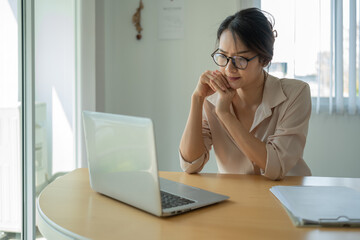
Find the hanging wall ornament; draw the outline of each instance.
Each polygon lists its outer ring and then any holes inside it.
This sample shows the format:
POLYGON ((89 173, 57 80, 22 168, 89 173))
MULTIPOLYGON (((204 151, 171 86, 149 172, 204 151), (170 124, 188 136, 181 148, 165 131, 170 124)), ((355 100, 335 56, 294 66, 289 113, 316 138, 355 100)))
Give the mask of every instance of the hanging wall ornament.
POLYGON ((136 36, 137 40, 140 40, 142 37, 141 33, 142 29, 141 24, 141 11, 144 7, 142 0, 140 0, 139 6, 134 14, 133 13, 132 21, 136 28, 136 30, 138 34, 136 36))

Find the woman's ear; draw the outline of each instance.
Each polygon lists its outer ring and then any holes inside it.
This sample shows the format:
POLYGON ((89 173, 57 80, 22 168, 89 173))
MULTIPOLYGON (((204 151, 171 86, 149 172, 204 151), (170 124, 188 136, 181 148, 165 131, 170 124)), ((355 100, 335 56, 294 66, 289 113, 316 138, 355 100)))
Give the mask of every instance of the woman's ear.
POLYGON ((261 58, 260 60, 260 64, 261 63, 263 67, 267 67, 269 65, 270 61, 270 60, 265 58, 261 58))

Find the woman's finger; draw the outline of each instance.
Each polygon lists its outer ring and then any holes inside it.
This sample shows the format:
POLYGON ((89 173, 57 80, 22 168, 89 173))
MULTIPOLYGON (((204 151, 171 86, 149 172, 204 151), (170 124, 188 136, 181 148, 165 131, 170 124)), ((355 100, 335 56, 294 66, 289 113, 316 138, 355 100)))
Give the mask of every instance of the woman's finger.
POLYGON ((223 82, 226 87, 229 88, 230 88, 230 84, 228 82, 226 78, 220 71, 216 70, 217 75, 218 75, 223 82))
POLYGON ((211 73, 212 77, 209 78, 213 80, 214 80, 220 88, 224 91, 228 88, 224 83, 222 79, 221 80, 221 76, 214 71, 214 72, 211 73))
MULTIPOLYGON (((211 87, 213 91, 217 91, 217 90, 211 82, 212 81, 216 82, 220 81, 216 79, 218 78, 211 72, 207 73, 206 74, 207 78, 207 82, 206 83, 211 87)), ((219 84, 216 86, 220 87, 220 90, 223 90, 219 84)))
POLYGON ((205 81, 205 85, 206 84, 215 92, 217 91, 216 88, 214 88, 213 84, 211 82, 213 78, 213 74, 212 76, 211 72, 207 72, 209 73, 205 73, 206 79, 203 81, 205 81))
POLYGON ((221 82, 225 89, 228 89, 230 86, 227 81, 223 74, 219 71, 217 70, 212 73, 217 77, 220 82, 221 80, 221 82))
POLYGON ((221 88, 218 83, 219 82, 214 81, 216 80, 210 79, 210 84, 212 85, 213 89, 214 89, 219 92, 224 92, 227 90, 222 88, 221 88))

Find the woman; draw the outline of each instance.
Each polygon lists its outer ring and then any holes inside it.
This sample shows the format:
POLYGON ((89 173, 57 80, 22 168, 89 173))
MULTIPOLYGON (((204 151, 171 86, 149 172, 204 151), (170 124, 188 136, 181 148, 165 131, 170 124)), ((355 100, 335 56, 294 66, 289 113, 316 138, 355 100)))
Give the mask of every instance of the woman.
POLYGON ((213 71, 209 70, 204 72, 200 77, 196 88, 192 95, 190 113, 180 144, 180 159, 182 169, 189 173, 195 173, 200 171, 209 159, 209 151, 213 145, 220 173, 259 174, 274 180, 282 179, 287 175, 311 175, 311 171, 303 159, 303 152, 305 145, 311 111, 311 101, 309 85, 299 80, 289 79, 279 79, 270 75, 264 70, 272 61, 275 36, 273 26, 261 10, 254 8, 249 8, 241 11, 225 19, 221 24, 217 33, 218 49, 211 55, 220 70, 213 71))

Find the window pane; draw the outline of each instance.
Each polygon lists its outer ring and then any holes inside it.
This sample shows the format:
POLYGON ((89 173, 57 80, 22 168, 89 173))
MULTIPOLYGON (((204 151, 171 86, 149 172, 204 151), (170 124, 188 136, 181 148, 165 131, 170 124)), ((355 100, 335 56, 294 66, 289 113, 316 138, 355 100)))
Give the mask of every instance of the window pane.
POLYGON ((76 168, 75 147, 75 38, 75 5, 73 0, 36 0, 34 4, 35 48, 35 119, 36 123, 35 130, 35 142, 36 192, 38 194, 50 183, 60 176, 76 168))
POLYGON ((17 8, 17 0, 1 0, 0 3, 0 239, 20 239, 22 228, 22 215, 21 208, 22 204, 21 193, 21 144, 20 146, 22 136, 21 125, 21 105, 19 101, 20 97, 18 74, 18 31, 17 8))
POLYGON ((322 86, 320 96, 329 96, 331 67, 330 42, 330 1, 326 0, 290 0, 286 1, 278 0, 262 0, 261 5, 263 10, 267 11, 273 15, 275 19, 275 24, 274 28, 277 32, 278 36, 275 41, 273 60, 269 70, 270 74, 280 77, 294 78, 303 80, 309 83, 312 96, 318 96, 318 80, 322 86))

